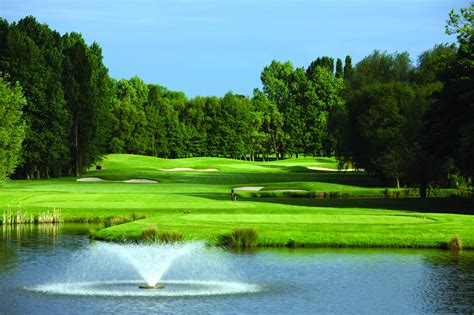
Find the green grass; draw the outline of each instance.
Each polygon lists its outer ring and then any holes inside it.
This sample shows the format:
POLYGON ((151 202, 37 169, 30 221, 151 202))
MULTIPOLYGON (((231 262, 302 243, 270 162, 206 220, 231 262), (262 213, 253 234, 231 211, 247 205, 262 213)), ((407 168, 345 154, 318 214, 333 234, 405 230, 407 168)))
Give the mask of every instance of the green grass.
MULTIPOLYGON (((195 158, 171 160, 140 156, 113 154, 99 163, 104 169, 96 172, 95 167, 84 176, 101 178, 110 181, 102 182, 77 182, 75 178, 66 178, 46 180, 12 180, 0 186, 0 209, 15 208, 35 215, 55 208, 61 210, 62 219, 67 222, 104 221, 113 217, 147 216, 143 219, 106 228, 95 233, 97 238, 118 241, 139 239, 142 229, 156 225, 158 233, 178 233, 185 240, 201 239, 215 245, 222 235, 228 235, 237 229, 252 228, 258 233, 257 246, 294 246, 401 247, 444 247, 455 235, 461 239, 464 249, 474 248, 474 222, 472 202, 466 199, 450 198, 397 198, 386 199, 380 198, 385 187, 378 186, 375 179, 359 172, 332 172, 307 170, 308 166, 336 168, 335 159, 304 157, 295 159, 266 162, 250 162, 218 158, 195 158), (237 202, 230 201, 230 189, 243 186, 264 186, 261 192, 236 191, 240 197, 237 202), (158 184, 137 184, 114 182, 133 178, 156 179, 158 184), (198 172, 194 171, 172 172, 159 170, 169 168, 191 168, 200 169, 217 168, 217 172, 198 172), (315 197, 324 192, 338 195, 345 198, 320 199, 315 197), (308 194, 274 192, 288 189, 306 190, 308 194), (346 198, 358 196, 363 198, 346 198)), ((392 196, 395 190, 390 188, 392 196)))

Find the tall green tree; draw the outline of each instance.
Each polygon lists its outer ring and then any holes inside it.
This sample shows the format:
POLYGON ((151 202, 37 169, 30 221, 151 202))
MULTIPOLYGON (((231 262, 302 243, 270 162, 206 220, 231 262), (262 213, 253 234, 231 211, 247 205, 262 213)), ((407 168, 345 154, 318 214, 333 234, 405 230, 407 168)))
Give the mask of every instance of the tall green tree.
POLYGON ((286 141, 285 137, 287 137, 283 130, 284 122, 284 118, 282 113, 280 113, 275 103, 271 101, 267 95, 255 88, 253 95, 252 102, 256 112, 261 114, 261 125, 260 129, 262 133, 262 152, 263 156, 277 154, 281 152, 281 148, 286 141))
POLYGON ((342 61, 339 57, 336 62, 336 66, 335 75, 336 78, 343 78, 344 73, 342 61))
POLYGON ((292 84, 294 77, 294 70, 293 65, 289 61, 282 63, 278 61, 274 60, 270 65, 265 67, 261 74, 261 79, 263 87, 263 92, 267 94, 269 100, 275 104, 278 110, 284 117, 283 131, 285 134, 279 146, 279 152, 275 152, 282 157, 286 152, 293 151, 297 148, 297 142, 301 142, 301 130, 297 124, 300 120, 300 115, 301 111, 297 108, 299 104, 293 102, 292 95, 292 84))
POLYGON ((109 141, 109 151, 118 153, 141 154, 147 153, 148 147, 151 145, 149 136, 147 132, 148 122, 145 110, 145 104, 148 100, 148 88, 144 82, 136 76, 128 81, 124 79, 120 80, 116 84, 117 101, 112 108, 112 121, 111 138, 109 141))
POLYGON ((20 161, 21 146, 25 133, 25 125, 22 116, 22 109, 26 104, 26 100, 18 83, 12 86, 5 78, 0 77, 0 183, 4 181, 14 170, 20 161))
POLYGON ((348 54, 345 58, 345 62, 343 70, 343 78, 346 80, 348 80, 352 78, 353 71, 352 60, 350 56, 348 54))
POLYGON ((66 139, 68 130, 68 114, 65 108, 64 98, 61 83, 62 56, 61 39, 60 34, 51 30, 46 24, 39 24, 34 17, 27 17, 9 26, 3 21, 3 30, 4 38, 1 51, 1 69, 11 75, 12 79, 21 82, 26 97, 30 105, 25 110, 24 116, 27 123, 26 137, 23 143, 23 151, 22 162, 16 171, 19 176, 23 175, 29 178, 34 177, 60 175, 63 167, 67 164, 68 148, 66 139))
POLYGON ((71 114, 70 147, 72 165, 71 169, 77 177, 89 166, 98 160, 106 151, 106 142, 108 138, 109 125, 108 125, 110 109, 113 97, 112 83, 108 77, 107 70, 102 63, 102 54, 98 44, 93 44, 90 48, 86 45, 81 35, 76 33, 72 33, 63 35, 64 55, 64 62, 62 79, 67 108, 71 114))
POLYGON ((454 61, 443 74, 441 79, 443 86, 436 101, 425 117, 427 122, 426 133, 430 135, 426 139, 426 151, 440 159, 451 159, 460 172, 467 177, 472 177, 474 173, 474 167, 472 162, 474 158, 474 60, 473 38, 474 30, 473 24, 474 6, 471 2, 469 7, 461 9, 459 14, 454 11, 450 12, 445 33, 457 36, 457 53, 454 61))

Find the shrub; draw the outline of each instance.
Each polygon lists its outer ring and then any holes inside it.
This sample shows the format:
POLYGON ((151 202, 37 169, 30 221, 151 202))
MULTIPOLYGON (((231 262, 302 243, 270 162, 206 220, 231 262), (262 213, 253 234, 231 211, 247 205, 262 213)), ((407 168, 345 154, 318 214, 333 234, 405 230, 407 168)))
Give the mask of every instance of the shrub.
POLYGON ((286 246, 290 248, 295 248, 297 247, 297 243, 294 239, 290 238, 286 246))
POLYGON ((448 242, 447 246, 450 251, 458 251, 462 249, 462 243, 461 239, 457 236, 455 236, 448 242))
POLYGON ((338 192, 330 192, 330 198, 338 198, 340 197, 340 193, 338 192))
POLYGON ((253 228, 240 228, 236 229, 227 235, 222 235, 218 237, 218 244, 229 247, 238 248, 248 248, 256 246, 258 236, 256 230, 253 228))
POLYGON ((157 240, 157 227, 154 225, 150 225, 150 226, 143 228, 140 235, 140 240, 147 242, 153 242, 157 240))
POLYGON ((168 231, 170 232, 165 232, 161 233, 159 237, 159 241, 162 243, 172 243, 181 242, 183 239, 183 237, 181 233, 172 231, 168 231))

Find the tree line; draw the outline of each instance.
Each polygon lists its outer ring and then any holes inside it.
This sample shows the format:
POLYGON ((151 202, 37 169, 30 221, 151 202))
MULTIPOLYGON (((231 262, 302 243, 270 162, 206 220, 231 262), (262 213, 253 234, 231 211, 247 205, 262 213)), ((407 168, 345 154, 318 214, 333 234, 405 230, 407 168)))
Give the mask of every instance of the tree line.
POLYGON ((70 33, 62 36, 57 32, 50 29, 47 25, 38 23, 34 17, 27 17, 16 23, 9 24, 4 19, 0 20, 0 70, 5 80, 20 83, 27 104, 22 107, 25 128, 21 152, 15 172, 15 177, 36 178, 74 174, 78 175, 103 155, 108 136, 111 104, 114 98, 113 80, 108 76, 108 71, 102 62, 102 51, 97 43, 88 46, 80 34, 70 33))
POLYGON ((261 71, 262 89, 255 89, 251 97, 228 92, 224 97, 197 97, 190 99, 181 92, 171 91, 159 85, 145 83, 139 77, 117 80, 109 77, 107 69, 102 62, 102 53, 98 44, 87 45, 79 33, 61 35, 30 17, 11 24, 4 20, 0 20, 0 70, 3 76, 0 86, 16 95, 24 123, 16 133, 19 139, 24 135, 14 177, 33 178, 79 174, 106 153, 127 153, 169 158, 200 156, 215 156, 253 160, 271 157, 282 158, 308 154, 320 156, 336 156, 342 167, 349 165, 365 170, 399 186, 403 184, 419 184, 423 192, 432 183, 446 184, 454 179, 469 181, 473 173, 473 143, 474 135, 473 94, 472 5, 458 13, 452 11, 447 22, 447 33, 457 35, 457 44, 442 44, 422 53, 414 64, 407 53, 374 52, 353 66, 350 55, 344 61, 326 56, 318 58, 306 67, 296 68, 289 62, 273 61, 261 71))

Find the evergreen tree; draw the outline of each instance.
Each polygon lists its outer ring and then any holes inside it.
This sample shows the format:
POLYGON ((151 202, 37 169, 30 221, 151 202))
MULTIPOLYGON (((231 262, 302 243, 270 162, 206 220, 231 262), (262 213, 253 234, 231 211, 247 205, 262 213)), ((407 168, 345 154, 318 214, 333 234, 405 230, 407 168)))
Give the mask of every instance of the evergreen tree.
POLYGON ((345 58, 345 62, 343 72, 343 76, 344 80, 350 80, 352 77, 353 71, 352 60, 350 56, 348 54, 345 58))
POLYGON ((343 69, 342 60, 339 58, 338 58, 336 63, 336 67, 335 76, 337 78, 342 78, 343 76, 343 69))

